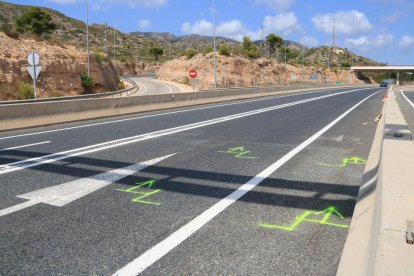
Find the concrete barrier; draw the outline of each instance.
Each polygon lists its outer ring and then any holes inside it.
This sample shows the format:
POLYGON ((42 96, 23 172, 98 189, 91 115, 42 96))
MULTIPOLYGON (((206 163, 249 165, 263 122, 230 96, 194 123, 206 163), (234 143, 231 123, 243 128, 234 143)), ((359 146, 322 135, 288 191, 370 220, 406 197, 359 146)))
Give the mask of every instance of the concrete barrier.
POLYGON ((295 87, 290 90, 283 87, 239 88, 241 89, 225 91, 216 90, 193 93, 163 94, 161 95, 137 96, 114 98, 85 99, 67 100, 66 101, 26 103, 9 105, 0 105, 0 131, 22 128, 83 120, 92 119, 150 111, 204 104, 266 96, 288 93, 329 89, 329 87, 318 88, 314 86, 306 87, 299 89, 295 87))
POLYGON ((388 98, 384 104, 383 115, 379 122, 374 141, 367 164, 350 228, 338 270, 337 275, 414 275, 414 246, 407 243, 408 238, 414 238, 414 196, 413 192, 414 174, 413 166, 414 162, 414 144, 406 123, 396 102, 394 92, 391 87, 388 93, 388 98))

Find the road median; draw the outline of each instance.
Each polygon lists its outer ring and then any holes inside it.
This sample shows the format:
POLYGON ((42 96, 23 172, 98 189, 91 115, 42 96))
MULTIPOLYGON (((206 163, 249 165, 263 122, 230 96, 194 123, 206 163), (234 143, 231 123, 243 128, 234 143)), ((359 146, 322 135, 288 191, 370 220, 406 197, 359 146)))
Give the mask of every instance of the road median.
POLYGON ((414 196, 412 192, 412 186, 414 182, 414 144, 410 133, 395 98, 394 90, 390 89, 378 125, 373 144, 368 160, 348 236, 338 270, 337 275, 411 275, 414 270, 414 246, 407 243, 408 237, 412 236, 414 229, 410 229, 410 222, 414 221, 414 196))

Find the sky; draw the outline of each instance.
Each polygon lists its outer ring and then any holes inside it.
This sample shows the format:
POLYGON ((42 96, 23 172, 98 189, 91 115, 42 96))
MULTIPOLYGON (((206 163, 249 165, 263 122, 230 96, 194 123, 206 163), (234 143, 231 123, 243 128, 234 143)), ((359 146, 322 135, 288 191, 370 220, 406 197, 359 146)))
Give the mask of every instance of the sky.
MULTIPOLYGON (((310 47, 325 45, 332 45, 333 21, 336 27, 337 46, 347 48, 356 53, 373 59, 377 61, 394 65, 414 65, 414 30, 413 26, 414 12, 414 0, 215 0, 215 9, 213 7, 213 0, 89 0, 89 22, 102 24, 106 22, 110 25, 117 25, 117 29, 127 33, 135 31, 154 32, 169 32, 177 35, 194 34, 213 35, 213 15, 215 10, 216 19, 216 31, 218 35, 240 40, 246 35, 255 40, 261 39, 270 33, 275 33, 286 39, 300 42, 310 47)), ((7 0, 12 3, 48 7, 59 11, 70 17, 85 21, 86 16, 85 7, 86 0, 40 0, 36 1, 16 0, 7 0)))

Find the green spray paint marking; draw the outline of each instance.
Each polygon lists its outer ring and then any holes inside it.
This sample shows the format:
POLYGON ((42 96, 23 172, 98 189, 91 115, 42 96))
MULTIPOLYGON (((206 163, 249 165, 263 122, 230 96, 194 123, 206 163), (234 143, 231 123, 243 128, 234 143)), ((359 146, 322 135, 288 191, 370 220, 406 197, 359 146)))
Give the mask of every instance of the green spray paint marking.
POLYGON ((160 189, 153 190, 148 192, 142 191, 137 192, 136 190, 137 190, 146 186, 151 189, 157 180, 149 180, 149 181, 138 183, 135 184, 137 185, 128 189, 117 189, 117 191, 141 195, 141 196, 138 197, 132 200, 133 202, 151 205, 155 205, 158 206, 162 204, 157 202, 144 201, 143 199, 150 196, 154 195, 160 192, 162 190, 160 189))
POLYGON ((332 167, 339 167, 343 168, 348 166, 351 165, 366 165, 367 163, 367 161, 359 157, 347 157, 349 158, 344 158, 341 165, 322 164, 317 164, 321 166, 332 167))
POLYGON ((217 152, 231 154, 238 158, 255 159, 258 157, 244 156, 244 155, 248 154, 252 151, 247 151, 246 152, 245 147, 241 146, 241 147, 230 148, 226 151, 219 151, 217 152))
POLYGON ((341 213, 337 211, 335 207, 331 207, 327 209, 322 211, 306 211, 301 215, 295 218, 294 222, 289 226, 282 226, 271 224, 259 224, 260 227, 268 229, 278 229, 286 231, 295 231, 298 226, 304 222, 315 223, 323 225, 327 225, 333 227, 346 228, 350 227, 346 225, 329 222, 329 220, 333 214, 337 215, 343 221, 345 218, 341 213), (314 215, 319 216, 321 215, 324 214, 323 218, 320 220, 309 219, 310 216, 314 215))

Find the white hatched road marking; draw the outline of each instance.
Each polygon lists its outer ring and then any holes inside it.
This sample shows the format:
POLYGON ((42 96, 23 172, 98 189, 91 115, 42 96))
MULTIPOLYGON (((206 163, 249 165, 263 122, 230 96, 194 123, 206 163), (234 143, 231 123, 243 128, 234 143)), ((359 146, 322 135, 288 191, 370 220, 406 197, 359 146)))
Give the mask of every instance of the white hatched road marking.
POLYGON ((54 186, 27 193, 16 197, 20 198, 29 200, 29 201, 1 210, 0 211, 0 217, 13 213, 32 206, 41 203, 59 207, 62 207, 76 200, 86 196, 92 193, 129 176, 135 173, 175 155, 175 154, 157 158, 147 161, 122 168, 99 174, 89 177, 80 179, 54 186))

